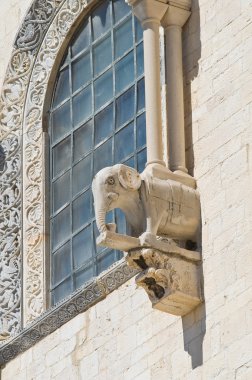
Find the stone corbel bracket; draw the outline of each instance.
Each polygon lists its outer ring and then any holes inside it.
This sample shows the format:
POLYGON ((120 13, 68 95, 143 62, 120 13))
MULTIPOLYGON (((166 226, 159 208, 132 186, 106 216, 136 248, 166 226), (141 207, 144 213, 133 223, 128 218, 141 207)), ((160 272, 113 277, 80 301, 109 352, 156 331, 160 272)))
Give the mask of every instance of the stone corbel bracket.
POLYGON ((192 251, 179 247, 173 240, 168 238, 150 239, 147 238, 143 241, 140 239, 108 231, 100 235, 97 241, 98 244, 124 250, 127 264, 133 269, 142 270, 135 278, 137 285, 143 287, 152 303, 152 307, 161 311, 180 316, 184 316, 190 312, 203 301, 201 278, 201 258, 200 253, 196 251, 192 251))

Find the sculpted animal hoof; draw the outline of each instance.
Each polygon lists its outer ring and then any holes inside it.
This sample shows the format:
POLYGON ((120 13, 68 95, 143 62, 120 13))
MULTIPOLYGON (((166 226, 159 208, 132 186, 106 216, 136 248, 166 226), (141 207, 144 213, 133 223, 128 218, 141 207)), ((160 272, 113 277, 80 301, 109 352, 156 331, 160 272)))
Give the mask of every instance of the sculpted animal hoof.
POLYGON ((144 232, 139 238, 141 246, 149 247, 154 245, 157 240, 156 235, 154 235, 148 232, 144 232))
POLYGON ((117 225, 114 223, 109 223, 107 224, 106 225, 106 226, 108 230, 109 231, 115 233, 116 231, 117 225))

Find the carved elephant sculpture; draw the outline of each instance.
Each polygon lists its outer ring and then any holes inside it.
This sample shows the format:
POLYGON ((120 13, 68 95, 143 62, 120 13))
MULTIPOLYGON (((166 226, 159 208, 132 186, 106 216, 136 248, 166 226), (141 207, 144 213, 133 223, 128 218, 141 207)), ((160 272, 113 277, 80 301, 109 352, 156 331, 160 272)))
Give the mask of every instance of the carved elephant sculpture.
POLYGON ((93 180, 92 187, 94 198, 95 213, 97 226, 100 233, 104 232, 110 228, 105 221, 106 213, 115 208, 119 208, 124 212, 126 219, 131 231, 130 234, 137 237, 145 233, 160 236, 166 235, 170 238, 181 239, 194 239, 200 220, 200 206, 199 195, 197 190, 170 179, 161 179, 153 177, 152 173, 147 168, 140 174, 134 169, 121 164, 118 164, 111 167, 107 167, 98 172, 93 180))

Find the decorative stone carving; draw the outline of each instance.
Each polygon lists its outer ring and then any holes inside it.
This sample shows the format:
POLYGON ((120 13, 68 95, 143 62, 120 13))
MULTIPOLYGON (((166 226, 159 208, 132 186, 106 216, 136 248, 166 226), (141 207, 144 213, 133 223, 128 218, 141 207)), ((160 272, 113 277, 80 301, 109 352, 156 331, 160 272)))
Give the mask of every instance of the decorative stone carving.
POLYGON ((1 339, 11 334, 15 334, 20 328, 20 322, 21 276, 20 272, 21 264, 21 170, 21 144, 23 113, 31 70, 40 44, 44 36, 44 33, 64 0, 47 0, 45 1, 35 0, 32 5, 17 36, 16 42, 6 74, 1 96, 0 111, 0 124, 1 156, 4 156, 4 163, 1 162, 1 182, 0 186, 1 204, 0 235, 5 237, 0 242, 0 250, 1 254, 0 267, 0 335, 1 339))
POLYGON ((200 257, 198 252, 190 251, 179 246, 173 239, 178 239, 184 242, 189 239, 195 241, 200 222, 200 207, 199 194, 194 188, 175 180, 176 176, 160 165, 148 165, 141 175, 134 169, 121 164, 106 168, 98 172, 93 181, 92 188, 93 192, 97 227, 101 234, 97 240, 97 244, 123 250, 128 252, 127 261, 131 267, 144 270, 136 278, 137 284, 145 288, 154 307, 178 315, 184 315, 201 302, 199 269, 200 257), (117 234, 115 224, 105 224, 106 212, 118 207, 124 211, 129 228, 130 236, 117 234))
POLYGON ((185 315, 200 303, 202 299, 201 293, 200 272, 199 262, 195 260, 191 260, 180 257, 176 254, 177 248, 173 249, 171 245, 171 249, 167 253, 151 248, 145 248, 134 250, 130 250, 126 258, 129 266, 136 269, 142 269, 142 272, 136 276, 136 281, 137 285, 142 286, 146 291, 151 301, 154 308, 176 315, 185 315))
MULTIPOLYGON (((76 291, 68 297, 44 313, 26 327, 17 335, 0 344, 0 366, 8 362, 34 345, 42 339, 57 329, 80 313, 84 312, 94 305, 98 302, 103 300, 109 294, 135 275, 136 271, 128 267, 123 259, 121 262, 117 263, 111 268, 99 277, 92 280, 76 291)), ((0 336, 0 341, 7 337, 3 335, 0 336)))
POLYGON ((55 58, 72 25, 80 14, 92 0, 34 0, 28 12, 18 33, 10 62, 6 74, 1 96, 0 109, 0 138, 1 142, 0 157, 0 192, 1 196, 0 203, 1 216, 0 221, 0 235, 5 237, 0 242, 1 259, 0 264, 0 340, 15 334, 21 329, 21 308, 20 304, 21 296, 21 220, 23 220, 23 229, 24 253, 23 264, 24 272, 23 307, 25 311, 24 323, 38 317, 45 308, 45 284, 43 268, 44 264, 44 192, 43 185, 44 177, 42 125, 42 116, 46 90, 55 58), (23 167, 24 180, 21 175, 21 160, 23 167), (23 201, 21 197, 21 190, 23 184, 23 201), (23 152, 21 147, 23 138, 23 152))
POLYGON ((62 5, 47 31, 39 50, 35 60, 27 93, 25 109, 26 110, 23 125, 23 155, 24 159, 23 190, 23 210, 24 214, 23 223, 23 241, 24 253, 23 258, 24 266, 23 277, 24 281, 23 298, 23 319, 25 324, 37 318, 46 308, 45 296, 47 287, 46 287, 44 270, 46 250, 46 239, 47 233, 45 213, 43 204, 45 195, 44 185, 45 181, 44 143, 43 126, 43 107, 47 88, 52 69, 60 48, 64 41, 73 23, 90 1, 82 0, 66 0, 62 5), (36 229, 36 239, 29 239, 33 234, 34 229, 36 229))
MULTIPOLYGON (((128 223, 131 228, 131 236, 139 236, 142 242, 150 235, 167 235, 171 238, 194 239, 200 220, 200 205, 198 192, 194 189, 170 178, 168 171, 165 179, 165 170, 160 171, 158 176, 154 176, 153 166, 148 165, 141 175, 134 169, 120 164, 112 167, 104 168, 95 176, 92 186, 95 202, 95 208, 97 225, 100 232, 106 231, 105 216, 106 212, 115 208, 121 208, 124 212, 128 223)), ((156 170, 158 165, 154 166, 156 170)))

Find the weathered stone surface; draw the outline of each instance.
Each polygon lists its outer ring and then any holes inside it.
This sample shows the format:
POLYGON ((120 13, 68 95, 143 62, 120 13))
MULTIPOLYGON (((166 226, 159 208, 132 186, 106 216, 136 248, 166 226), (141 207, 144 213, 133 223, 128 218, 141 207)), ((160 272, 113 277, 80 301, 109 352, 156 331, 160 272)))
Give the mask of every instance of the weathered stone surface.
MULTIPOLYGON (((43 314, 32 323, 25 328, 17 335, 4 342, 4 340, 0 346, 0 365, 1 365, 13 359, 19 354, 27 350, 42 339, 50 334, 80 313, 87 310, 98 302, 102 300, 110 293, 116 289, 134 275, 136 271, 130 268, 123 261, 116 264, 102 275, 89 282, 89 283, 76 291, 67 298, 43 314)), ((71 330, 70 337, 74 334, 74 330, 71 330)), ((3 339, 6 339, 10 336, 6 335, 3 339)), ((69 336, 69 333, 64 334, 69 336)), ((57 345, 57 342, 53 344, 57 345)))
POLYGON ((143 271, 136 277, 136 283, 146 290, 154 308, 177 315, 184 315, 190 312, 202 301, 200 285, 201 279, 201 273, 198 269, 197 261, 201 260, 199 252, 189 251, 178 246, 171 238, 183 239, 196 238, 196 233, 200 223, 200 209, 199 196, 196 190, 177 181, 170 179, 170 170, 163 168, 159 171, 157 165, 148 165, 141 175, 135 170, 124 165, 116 165, 103 169, 97 173, 93 181, 92 188, 94 196, 95 211, 98 229, 101 233, 97 240, 98 244, 128 252, 126 259, 129 265, 143 271), (105 213, 114 208, 121 208, 124 212, 133 236, 123 235, 115 233, 116 225, 105 225, 105 213))
POLYGON ((97 225, 100 232, 106 232, 108 228, 105 223, 105 218, 106 212, 115 208, 121 208, 125 214, 127 222, 131 228, 131 235, 139 237, 144 233, 155 236, 166 235, 170 238, 175 238, 184 240, 189 239, 195 239, 196 234, 200 223, 200 206, 199 193, 194 189, 179 182, 170 179, 170 171, 166 168, 167 178, 164 177, 164 168, 161 173, 161 179, 158 175, 157 167, 161 165, 154 165, 157 170, 153 172, 152 165, 148 165, 144 171, 140 174, 134 169, 121 164, 105 168, 96 174, 92 184, 97 225))
MULTIPOLYGON (((252 376, 251 332, 252 328, 252 304, 251 217, 252 213, 251 180, 252 157, 251 150, 252 135, 251 122, 252 86, 251 82, 252 52, 252 18, 250 1, 218 1, 192 0, 192 13, 183 33, 184 55, 185 114, 187 160, 190 173, 194 173, 201 196, 202 222, 202 246, 205 298, 205 310, 203 304, 182 319, 153 309, 143 289, 137 288, 133 280, 128 282, 84 313, 74 318, 57 330, 11 361, 1 371, 2 380, 16 379, 35 380, 82 379, 83 372, 88 380, 125 379, 178 380, 191 379, 250 380, 252 376), (74 352, 63 356, 63 348, 70 336, 71 329, 77 337, 77 345, 74 352), (51 367, 46 367, 45 356, 56 346, 62 344, 62 357, 56 356, 51 367), (98 352, 99 374, 95 374, 93 367, 96 362, 93 351, 98 352), (132 340, 126 339, 130 331, 133 336, 132 340), (66 367, 61 369, 61 363, 66 363, 66 367)), ((27 0, 1 0, 0 27, 1 64, 0 71, 3 71, 4 62, 9 61, 11 44, 21 22, 27 0), (8 12, 3 9, 4 3, 8 12)))
POLYGON ((153 308, 176 315, 182 316, 187 314, 191 311, 203 301, 201 285, 201 273, 200 262, 194 262, 178 255, 174 255, 173 250, 165 253, 152 248, 142 248, 130 251, 126 257, 129 266, 133 268, 138 268, 142 270, 136 277, 136 281, 137 285, 143 287, 147 293, 152 304, 153 308))

